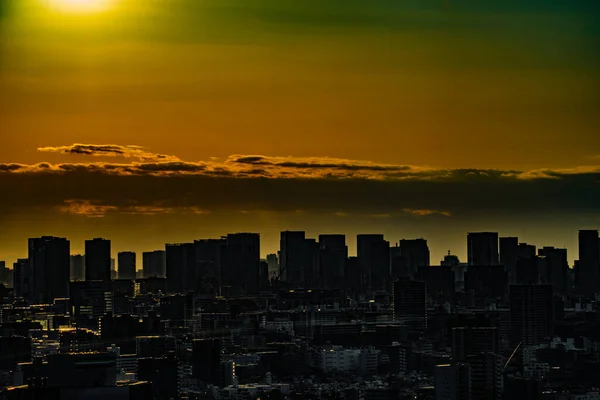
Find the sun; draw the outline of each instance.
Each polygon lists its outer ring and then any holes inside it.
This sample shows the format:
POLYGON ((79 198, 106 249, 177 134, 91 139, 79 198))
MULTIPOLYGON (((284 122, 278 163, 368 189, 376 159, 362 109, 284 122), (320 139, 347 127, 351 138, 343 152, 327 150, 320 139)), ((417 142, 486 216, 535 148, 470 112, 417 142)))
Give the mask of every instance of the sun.
POLYGON ((58 11, 73 13, 92 13, 104 11, 108 9, 112 4, 115 0, 47 0, 52 8, 58 11))

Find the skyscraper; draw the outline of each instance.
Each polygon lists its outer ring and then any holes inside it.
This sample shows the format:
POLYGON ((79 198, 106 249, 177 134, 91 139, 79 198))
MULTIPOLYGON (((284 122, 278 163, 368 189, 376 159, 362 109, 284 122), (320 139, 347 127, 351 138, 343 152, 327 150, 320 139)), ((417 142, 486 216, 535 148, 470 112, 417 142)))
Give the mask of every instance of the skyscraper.
POLYGON ((378 234, 361 234, 357 236, 357 254, 362 270, 363 287, 372 291, 385 290, 391 289, 390 252, 390 247, 389 242, 384 240, 384 235, 378 234))
POLYGON ((210 293, 218 293, 218 289, 220 285, 221 269, 221 247, 226 244, 226 240, 222 239, 203 239, 194 242, 196 249, 196 257, 197 267, 201 285, 203 290, 210 293))
POLYGON ((499 345, 499 335, 497 327, 456 327, 452 329, 452 358, 456 361, 465 361, 468 356, 484 353, 498 353, 499 345))
POLYGON ((345 272, 346 264, 348 257, 348 248, 346 245, 345 235, 330 235, 319 235, 319 280, 322 287, 339 288, 344 287, 345 272))
POLYGON ((314 239, 306 239, 304 231, 285 231, 281 232, 280 243, 280 260, 281 278, 282 280, 296 285, 309 284, 313 282, 318 274, 317 255, 318 257, 318 247, 314 239))
POLYGON ((277 254, 268 254, 266 260, 268 265, 269 279, 271 279, 275 278, 279 276, 280 267, 279 266, 279 260, 277 254))
POLYGON ((510 285, 510 339, 511 345, 515 346, 520 343, 525 346, 537 345, 552 335, 552 331, 554 319, 552 286, 548 285, 510 285))
POLYGON ((223 286, 229 286, 232 294, 253 294, 257 293, 259 288, 260 258, 260 235, 257 233, 238 233, 227 235, 226 239, 227 243, 221 247, 221 282, 223 286))
POLYGON ((85 255, 72 255, 70 258, 70 281, 85 281, 85 255))
POLYGON ((85 271, 86 281, 96 281, 111 282, 111 244, 110 240, 97 238, 95 239, 85 241, 85 271))
POLYGON ((598 230, 580 230, 579 235, 578 286, 581 292, 587 295, 591 295, 598 292, 600 285, 600 246, 598 230))
POLYGON ((434 373, 436 400, 471 400, 471 378, 470 365, 459 363, 451 364, 436 365, 434 373))
POLYGON ((482 353, 475 355, 469 356, 466 362, 470 365, 471 383, 471 399, 497 400, 501 400, 503 391, 503 360, 501 356, 493 353, 482 353))
POLYGON ((393 284, 393 311, 394 321, 403 322, 407 327, 409 334, 418 335, 424 332, 427 328, 427 288, 425 282, 415 281, 408 278, 401 278, 393 284))
POLYGON ((477 233, 468 233, 467 241, 468 253, 468 264, 473 265, 486 266, 499 264, 499 253, 498 248, 499 244, 498 233, 494 232, 479 232, 477 233))
POLYGON ((419 267, 430 266, 430 251, 426 239, 402 239, 399 244, 401 256, 406 264, 408 276, 415 277, 419 268, 419 267))
POLYGON ((137 256, 135 252, 119 252, 118 255, 118 279, 122 279, 133 280, 136 278, 136 274, 137 256))
POLYGON ((166 267, 167 289, 169 293, 185 293, 196 289, 198 283, 198 279, 196 257, 196 249, 194 243, 183 243, 179 244, 166 244, 166 267))
POLYGON ((29 259, 18 259, 13 265, 13 284, 14 296, 26 299, 31 299, 33 291, 33 273, 29 263, 29 259))
POLYGON ((217 339, 207 339, 203 340, 193 340, 192 357, 192 373, 194 378, 206 384, 219 385, 221 377, 221 342, 217 339))
POLYGON ((166 252, 162 250, 158 250, 150 252, 143 252, 143 277, 146 278, 156 277, 165 278, 166 276, 166 252))
POLYGON ((69 297, 70 264, 70 243, 66 238, 48 237, 37 238, 29 239, 29 259, 28 266, 33 277, 32 300, 50 304, 55 298, 65 298, 69 297))
POLYGON ((552 247, 544 247, 538 251, 538 255, 544 259, 544 269, 543 273, 545 278, 543 282, 552 285, 553 291, 555 293, 566 293, 567 289, 568 272, 569 268, 567 252, 567 249, 564 249, 552 247))
POLYGON ((501 237, 499 239, 500 257, 499 261, 505 268, 508 274, 509 284, 516 284, 516 273, 517 263, 519 256, 519 243, 517 237, 501 237))

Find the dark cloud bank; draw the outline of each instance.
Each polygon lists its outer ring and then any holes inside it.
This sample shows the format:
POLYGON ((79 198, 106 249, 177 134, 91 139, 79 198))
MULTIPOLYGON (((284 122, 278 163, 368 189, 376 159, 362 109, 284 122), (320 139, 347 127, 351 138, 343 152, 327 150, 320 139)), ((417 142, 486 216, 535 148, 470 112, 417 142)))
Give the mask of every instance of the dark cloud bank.
POLYGON ((25 165, 21 164, 0 164, 0 186, 3 194, 0 198, 1 215, 45 209, 97 217, 109 213, 146 214, 185 212, 194 213, 234 210, 289 211, 299 210, 350 214, 355 213, 379 215, 404 212, 417 217, 435 215, 447 217, 485 212, 511 212, 515 213, 552 212, 574 213, 600 211, 600 167, 583 167, 565 170, 506 171, 502 170, 444 169, 403 165, 392 165, 328 158, 297 158, 254 155, 234 155, 221 162, 184 162, 175 157, 154 154, 136 146, 80 145, 39 149, 67 154, 120 157, 128 159, 126 163, 99 162, 25 165))

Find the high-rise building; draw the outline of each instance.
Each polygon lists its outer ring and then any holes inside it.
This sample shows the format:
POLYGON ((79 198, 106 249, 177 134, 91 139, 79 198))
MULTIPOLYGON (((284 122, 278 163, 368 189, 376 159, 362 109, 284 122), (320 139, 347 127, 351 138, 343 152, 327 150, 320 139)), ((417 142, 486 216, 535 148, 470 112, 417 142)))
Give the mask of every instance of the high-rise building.
POLYGON ((454 364, 450 364, 436 365, 434 375, 435 383, 435 396, 436 400, 471 400, 471 373, 469 364, 458 363, 454 364))
POLYGON ((502 357, 493 353, 483 353, 475 355, 469 356, 466 361, 470 365, 471 381, 471 399, 501 400, 503 391, 503 368, 502 357))
POLYGON ((70 281, 85 281, 85 255, 72 255, 70 258, 70 281))
POLYGON ((206 384, 220 385, 221 376, 221 342, 217 339, 207 339, 203 340, 193 340, 192 357, 192 373, 194 378, 206 384))
POLYGON ((26 299, 31 299, 33 291, 33 273, 29 263, 29 259, 18 259, 13 265, 13 288, 15 296, 26 299))
POLYGON ((579 235, 578 285, 579 289, 583 294, 591 295, 598 292, 600 288, 600 244, 598 230, 580 230, 579 235))
POLYGON ((99 319, 107 313, 113 311, 113 294, 110 289, 110 282, 102 281, 79 281, 70 283, 70 296, 71 302, 74 312, 75 321, 78 327, 83 327, 93 329, 97 329, 99 325, 99 319))
POLYGON ((2 284, 8 287, 12 287, 13 284, 12 279, 12 270, 6 267, 6 262, 4 261, 0 261, 0 284, 2 284))
POLYGON ((37 238, 29 239, 29 267, 32 273, 33 281, 32 300, 50 304, 55 298, 65 298, 69 297, 70 260, 70 243, 66 238, 48 237, 37 238))
POLYGON ((269 279, 273 279, 278 277, 279 275, 280 270, 279 261, 277 254, 268 254, 266 260, 268 265, 269 279))
POLYGON ((456 361, 465 361, 468 356, 484 353, 498 353, 499 345, 499 335, 497 327, 456 327, 452 329, 452 358, 456 361))
POLYGON ((400 322, 404 323, 407 327, 409 334, 417 335, 423 333, 427 328, 427 286, 425 282, 415 281, 408 278, 401 278, 393 284, 393 312, 394 320, 400 322))
POLYGON ((162 250, 158 250, 150 252, 143 252, 143 277, 146 278, 154 278, 152 277, 165 278, 166 276, 166 252, 162 250))
POLYGON ((170 354, 166 356, 158 358, 139 358, 138 365, 137 378, 141 381, 151 382, 153 397, 157 399, 174 399, 179 398, 179 390, 178 359, 174 354, 170 354))
POLYGON ((279 257, 282 280, 297 285, 303 285, 312 283, 318 276, 318 266, 317 262, 318 252, 318 247, 314 239, 306 239, 304 231, 286 231, 281 232, 279 257))
POLYGON ((554 320, 553 293, 551 285, 510 285, 510 331, 509 336, 511 345, 515 346, 520 343, 524 346, 530 346, 539 344, 547 338, 551 337, 554 320))
POLYGON ((194 243, 183 243, 179 244, 166 244, 166 267, 167 289, 169 293, 184 293, 195 290, 198 284, 198 273, 196 259, 196 248, 194 243))
POLYGON ((196 259, 201 288, 204 292, 213 293, 218 293, 218 289, 220 285, 221 265, 221 248, 226 244, 226 240, 222 239, 203 239, 194 242, 196 249, 196 259))
POLYGON ((402 239, 399 244, 401 256, 406 264, 408 276, 415 277, 419 268, 431 265, 430 260, 430 251, 426 239, 402 239))
POLYGON ((231 294, 253 294, 258 292, 259 286, 260 262, 260 235, 256 233, 237 233, 227 235, 226 240, 228 242, 221 247, 221 284, 230 288, 231 294))
POLYGON ((498 233, 494 232, 480 232, 476 233, 468 233, 467 241, 468 253, 468 265, 478 265, 482 266, 497 265, 499 264, 499 248, 498 250, 499 242, 498 233))
POLYGON ((518 257, 522 259, 530 259, 535 257, 536 256, 536 252, 537 250, 535 245, 533 245, 525 243, 519 243, 518 248, 518 257))
POLYGON ((553 291, 555 293, 566 293, 567 289, 568 274, 569 266, 568 262, 567 249, 551 247, 544 247, 538 251, 538 255, 544 258, 544 269, 543 273, 544 277, 544 283, 552 285, 553 291))
POLYGON ((110 240, 97 238, 95 239, 85 241, 85 271, 86 281, 96 281, 111 282, 111 244, 110 240))
POLYGON ((374 291, 391 289, 390 247, 389 242, 384 240, 384 235, 378 234, 361 234, 357 236, 357 254, 362 270, 363 287, 368 290, 374 291))
POLYGON ((333 288, 340 288, 344 286, 345 272, 346 264, 348 257, 348 248, 346 245, 345 235, 335 235, 319 235, 319 278, 322 287, 333 288))
POLYGON ((133 280, 136 278, 136 274, 137 256, 135 252, 119 252, 118 255, 118 279, 122 279, 133 280))
POLYGON ((500 258, 499 260, 501 265, 503 265, 508 274, 509 284, 516 284, 516 273, 517 263, 519 256, 519 246, 518 237, 500 237, 499 240, 500 258))

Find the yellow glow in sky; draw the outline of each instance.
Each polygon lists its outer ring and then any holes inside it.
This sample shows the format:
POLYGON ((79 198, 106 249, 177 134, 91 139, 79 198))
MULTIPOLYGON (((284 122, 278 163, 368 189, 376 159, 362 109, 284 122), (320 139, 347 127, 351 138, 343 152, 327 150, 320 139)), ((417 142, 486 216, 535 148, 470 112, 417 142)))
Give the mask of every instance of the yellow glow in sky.
POLYGON ((114 0, 47 0, 52 8, 59 11, 73 13, 90 13, 104 11, 108 9, 112 4, 114 0))

